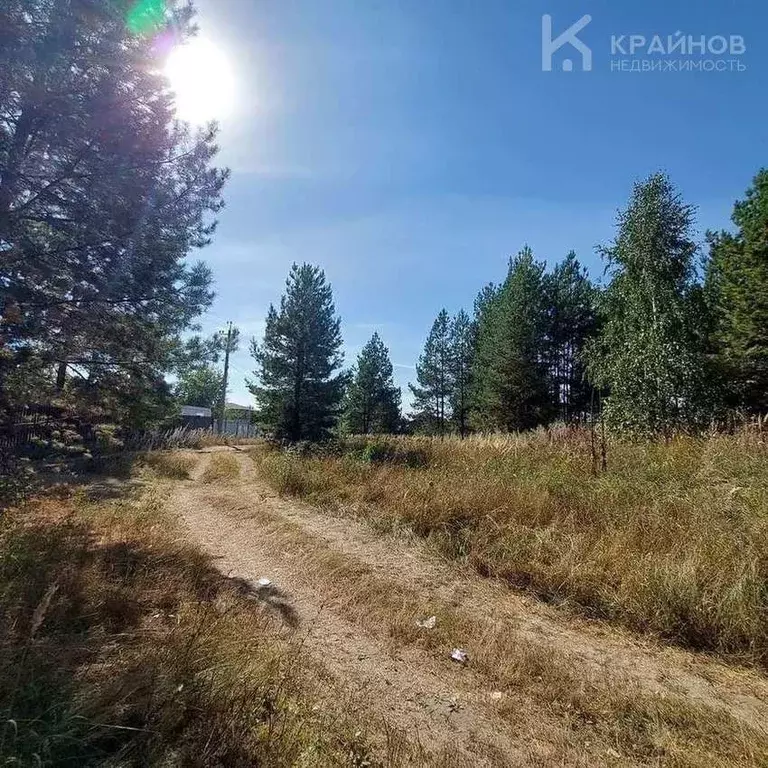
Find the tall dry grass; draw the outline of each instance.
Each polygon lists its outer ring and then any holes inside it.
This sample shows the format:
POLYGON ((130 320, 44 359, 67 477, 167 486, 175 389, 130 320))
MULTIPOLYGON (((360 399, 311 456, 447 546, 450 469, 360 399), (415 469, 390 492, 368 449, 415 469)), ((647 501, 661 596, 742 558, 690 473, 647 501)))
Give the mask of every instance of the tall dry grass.
POLYGON ((197 463, 197 459, 193 455, 180 451, 152 451, 142 455, 142 461, 160 477, 179 480, 185 480, 190 478, 191 474, 197 463))
POLYGON ((280 623, 247 585, 221 576, 202 552, 180 542, 158 492, 151 492, 140 499, 93 503, 79 497, 38 501, 0 520, 0 761, 4 765, 155 765, 222 766, 367 765, 370 753, 365 734, 343 710, 344 702, 303 658, 300 643, 281 632, 280 623))
POLYGON ((240 467, 235 457, 229 453, 213 453, 201 476, 202 483, 211 483, 236 479, 240 473, 240 467))
POLYGON ((589 433, 539 431, 528 435, 459 439, 399 438, 348 441, 335 455, 300 456, 261 451, 254 454, 265 477, 282 492, 363 515, 380 527, 407 526, 451 556, 466 559, 482 574, 500 578, 551 601, 568 603, 596 616, 608 618, 695 649, 707 649, 748 663, 768 663, 768 449, 759 434, 676 439, 663 444, 610 444, 607 472, 593 475, 589 433))
POLYGON ((139 452, 167 450, 195 450, 210 447, 227 445, 232 446, 244 446, 253 445, 261 441, 257 438, 251 438, 222 434, 218 434, 211 429, 197 429, 182 426, 163 430, 149 430, 129 437, 121 442, 124 448, 139 452))
MULTIPOLYGON (((397 649, 413 646, 434 653, 443 664, 450 664, 447 650, 460 645, 469 651, 471 670, 484 681, 479 687, 501 695, 497 713, 513 727, 523 743, 532 750, 525 758, 530 765, 662 765, 682 768, 737 767, 768 764, 768 733, 756 725, 730 713, 726 707, 689 700, 685 694, 648 689, 625 675, 611 671, 610 665, 596 669, 584 665, 577 655, 540 635, 533 639, 493 615, 481 616, 433 593, 428 595, 397 575, 393 578, 383 571, 329 545, 326 541, 281 514, 262 507, 259 514, 260 529, 268 546, 292 561, 296 578, 316 587, 323 595, 324 605, 397 649), (427 631, 417 625, 416 618, 434 615, 437 623, 427 631), (545 759, 534 745, 544 746, 545 759)), ((222 515, 231 514, 231 501, 211 499, 220 506, 222 515)))

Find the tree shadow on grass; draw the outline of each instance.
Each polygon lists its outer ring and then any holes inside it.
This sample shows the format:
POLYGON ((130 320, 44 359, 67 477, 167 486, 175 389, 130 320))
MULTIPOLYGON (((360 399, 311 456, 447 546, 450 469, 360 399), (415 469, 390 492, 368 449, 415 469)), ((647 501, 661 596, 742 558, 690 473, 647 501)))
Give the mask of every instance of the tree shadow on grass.
MULTIPOLYGON (((279 590, 223 576, 205 554, 186 545, 133 535, 93 527, 67 511, 68 500, 47 500, 0 524, 0 763, 97 765, 118 754, 129 764, 151 764, 161 753, 193 755, 210 742, 217 725, 210 712, 198 667, 209 649, 205 626, 221 619, 216 606, 221 598, 247 612, 252 604, 277 614, 291 627, 299 621, 295 610, 279 590), (191 629, 180 623, 190 610, 194 611, 191 629)), ((248 764, 253 755, 235 743, 217 747, 229 751, 221 764, 248 764)), ((259 694, 251 692, 250 713, 259 712, 259 694)), ((261 610, 255 610, 255 622, 267 621, 261 610)))
POLYGON ((289 601, 283 592, 273 584, 267 585, 261 585, 250 580, 238 577, 228 576, 228 580, 235 588, 240 596, 248 600, 255 600, 266 608, 278 614, 284 623, 293 629, 299 625, 299 617, 295 608, 289 601))
POLYGON ((123 453, 96 457, 87 460, 80 457, 33 461, 28 464, 33 473, 27 477, 29 486, 27 495, 68 497, 74 488, 83 490, 89 500, 96 501, 123 498, 135 493, 145 485, 144 481, 135 475, 135 465, 138 454, 123 453))

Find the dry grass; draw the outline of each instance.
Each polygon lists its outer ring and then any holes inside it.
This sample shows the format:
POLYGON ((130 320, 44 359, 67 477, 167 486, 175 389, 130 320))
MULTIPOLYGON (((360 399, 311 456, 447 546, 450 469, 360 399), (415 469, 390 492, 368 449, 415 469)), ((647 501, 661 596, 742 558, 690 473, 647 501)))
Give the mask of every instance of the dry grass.
POLYGON ((171 479, 189 479, 190 475, 197 463, 196 457, 180 451, 152 451, 144 454, 143 460, 158 476, 171 479))
POLYGON ((230 453, 221 452, 212 454, 208 464, 205 468, 201 476, 202 483, 212 483, 227 480, 234 480, 240 475, 240 467, 235 457, 230 453))
POLYGON ((157 490, 137 499, 95 503, 76 497, 37 501, 0 521, 0 748, 0 763, 7 765, 150 765, 225 766, 369 765, 369 747, 364 733, 344 714, 345 699, 303 657, 299 642, 283 633, 280 622, 245 584, 223 577, 201 551, 179 542, 157 490))
POLYGON ((232 446, 243 446, 243 447, 260 445, 264 440, 261 438, 251 438, 229 435, 217 435, 211 432, 207 432, 200 438, 199 447, 232 446))
MULTIPOLYGON (((448 649, 460 645, 470 650, 470 668, 484 677, 484 689, 504 694, 499 712, 521 735, 521 739, 549 741, 551 764, 574 765, 661 765, 698 767, 768 765, 768 735, 731 715, 726 708, 696 704, 679 695, 650 694, 631 680, 612 676, 607 669, 592 670, 545 640, 531 641, 505 622, 479 618, 432 596, 427 598, 400 581, 383 577, 379 571, 340 552, 290 522, 262 507, 259 511, 259 523, 270 546, 291 559, 297 577, 321 590, 327 607, 371 633, 400 646, 416 646, 435 653, 449 666, 448 649), (418 628, 414 618, 437 615, 436 627, 428 631, 418 628)), ((223 513, 230 509, 231 501, 223 497, 219 502, 223 513)), ((217 498, 212 496, 209 503, 217 505, 217 498)))
POLYGON ((260 440, 253 438, 217 434, 211 430, 201 429, 190 429, 183 426, 163 431, 150 431, 143 434, 137 439, 129 441, 128 448, 138 451, 173 450, 195 450, 208 447, 240 445, 244 446, 257 444, 260 440))
POLYGON ((768 447, 757 434, 705 439, 679 438, 667 444, 614 444, 609 447, 608 472, 593 476, 588 434, 538 432, 525 436, 441 440, 411 439, 350 440, 338 455, 300 456, 262 451, 253 453, 265 478, 281 491, 363 516, 382 529, 404 525, 435 543, 447 555, 468 560, 481 574, 500 578, 551 601, 564 602, 595 615, 658 634, 684 646, 709 650, 746 663, 766 664, 768 657, 768 447))

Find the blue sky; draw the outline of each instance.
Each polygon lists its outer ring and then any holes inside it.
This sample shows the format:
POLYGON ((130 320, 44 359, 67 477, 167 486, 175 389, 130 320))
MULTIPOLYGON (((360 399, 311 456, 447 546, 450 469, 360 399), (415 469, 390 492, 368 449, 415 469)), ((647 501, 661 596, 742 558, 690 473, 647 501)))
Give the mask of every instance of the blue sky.
MULTIPOLYGON (((334 288, 349 365, 375 329, 390 348, 398 382, 405 391, 431 322, 440 309, 471 308, 475 294, 486 282, 503 278, 508 258, 526 244, 551 265, 573 248, 595 278, 603 273, 594 247, 611 239, 617 208, 624 205, 633 181, 661 168, 669 173, 688 202, 698 205, 700 231, 728 226, 731 206, 766 159, 768 104, 766 97, 768 6, 761 0, 649 0, 634 3, 593 0, 198 0, 200 31, 227 51, 237 79, 237 108, 222 124, 221 160, 233 170, 215 243, 201 254, 214 270, 218 297, 202 326, 210 332, 233 320, 247 338, 261 335, 268 304, 278 301, 292 261, 321 264, 334 288), (746 71, 611 72, 611 35, 673 36, 678 31, 695 36, 743 35, 746 54, 705 59, 739 59, 746 71), (593 49, 593 71, 582 72, 576 51, 557 51, 552 72, 542 72, 542 17, 551 13, 555 36, 587 13, 593 20, 578 36, 593 49), (577 62, 572 73, 559 69, 567 56, 577 62)), ((233 360, 229 400, 251 403, 243 380, 254 368, 245 342, 233 360)), ((673 54, 662 59, 701 59, 673 54)))

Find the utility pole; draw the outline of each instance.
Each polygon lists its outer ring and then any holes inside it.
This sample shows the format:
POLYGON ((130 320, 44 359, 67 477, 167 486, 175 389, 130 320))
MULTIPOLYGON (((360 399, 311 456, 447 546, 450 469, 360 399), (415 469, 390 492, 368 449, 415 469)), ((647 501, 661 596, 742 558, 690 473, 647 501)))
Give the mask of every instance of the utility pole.
POLYGON ((232 322, 230 321, 228 325, 225 349, 224 367, 223 374, 223 382, 221 404, 221 409, 219 414, 218 431, 220 435, 223 430, 223 425, 226 408, 226 402, 228 383, 229 364, 232 330, 232 322))

